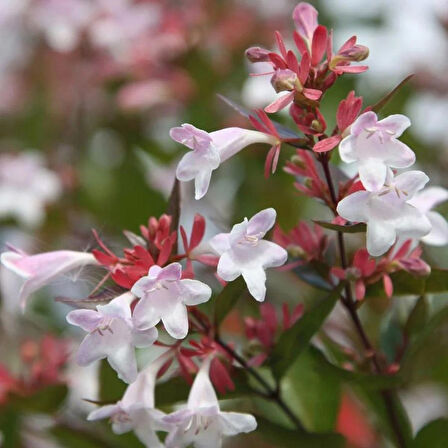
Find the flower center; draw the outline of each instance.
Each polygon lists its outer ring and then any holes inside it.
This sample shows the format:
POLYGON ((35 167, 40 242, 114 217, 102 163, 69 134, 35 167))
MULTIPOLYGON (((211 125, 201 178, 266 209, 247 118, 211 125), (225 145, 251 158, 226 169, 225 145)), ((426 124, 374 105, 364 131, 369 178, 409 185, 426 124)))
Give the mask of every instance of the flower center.
POLYGON ((373 127, 364 128, 364 129, 368 134, 367 138, 369 138, 376 134, 377 134, 379 139, 381 143, 384 143, 385 135, 387 133, 386 137, 389 136, 391 137, 395 135, 395 132, 389 129, 384 130, 375 126, 371 126, 373 127))
POLYGON ((124 411, 120 411, 111 416, 110 421, 113 423, 126 423, 131 421, 131 419, 129 415, 124 411))
POLYGON ((112 323, 113 323, 114 319, 113 317, 106 317, 104 318, 103 318, 99 325, 90 333, 92 334, 97 333, 101 336, 103 336, 106 331, 109 331, 113 335, 113 331, 111 327, 112 323))
POLYGON ((259 234, 252 235, 248 234, 244 235, 244 240, 240 242, 243 243, 241 244, 248 243, 249 245, 256 246, 261 238, 260 237, 262 236, 261 233, 257 233, 259 234))

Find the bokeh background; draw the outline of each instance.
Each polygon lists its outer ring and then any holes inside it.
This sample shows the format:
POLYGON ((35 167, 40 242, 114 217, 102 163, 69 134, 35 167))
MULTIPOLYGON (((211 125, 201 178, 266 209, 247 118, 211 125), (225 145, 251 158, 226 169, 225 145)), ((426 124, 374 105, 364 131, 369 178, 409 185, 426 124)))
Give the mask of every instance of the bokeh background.
MULTIPOLYGON (((91 229, 96 228, 111 247, 119 250, 125 244, 122 229, 135 231, 151 217, 164 213, 174 178, 174 169, 184 149, 169 139, 169 128, 187 121, 209 132, 230 125, 250 127, 247 121, 217 97, 218 92, 249 108, 265 107, 275 96, 268 77, 248 77, 251 72, 264 70, 247 63, 243 51, 253 44, 273 48, 275 29, 290 37, 293 29, 291 15, 295 0, 1 0, 0 5, 0 245, 3 250, 8 243, 32 253, 63 248, 82 251, 94 245, 91 229)), ((53 297, 83 298, 100 279, 94 272, 83 271, 55 283, 37 295, 24 315, 17 304, 18 279, 1 268, 0 361, 0 437, 5 447, 41 447, 140 446, 133 436, 114 437, 107 424, 86 424, 84 415, 95 406, 83 400, 119 399, 123 388, 105 364, 81 369, 75 365, 72 355, 80 336, 65 324, 66 304, 54 301, 53 297), (11 395, 7 386, 20 377, 23 381, 23 394, 11 395)), ((374 103, 410 73, 416 76, 391 100, 384 113, 405 113, 413 123, 403 138, 417 153, 418 167, 429 173, 433 184, 447 187, 448 151, 448 3, 444 0, 322 0, 310 2, 320 11, 320 22, 335 29, 336 44, 357 33, 360 43, 370 48, 369 71, 361 76, 343 76, 324 98, 322 110, 331 127, 338 102, 353 89, 364 98, 364 106, 374 103)), ((207 198, 194 202, 191 185, 182 185, 182 224, 188 229, 196 211, 207 217, 210 236, 269 205, 277 209, 280 225, 287 230, 301 219, 327 218, 324 208, 298 195, 291 177, 280 170, 267 181, 262 175, 266 148, 252 146, 219 168, 207 198)), ((320 372, 312 358, 304 357, 291 374, 291 402, 310 430, 350 432, 352 446, 362 448, 382 447, 375 422, 358 399, 328 372, 320 372)), ((411 379, 401 393, 415 432, 431 419, 448 415, 448 321, 441 319, 421 350, 413 355, 411 379)), ((397 330, 416 298, 401 298, 392 303, 384 299, 371 300, 362 312, 374 341, 392 355, 400 344, 397 330)), ((270 300, 294 304, 313 300, 315 292, 287 273, 274 273, 270 281, 270 300)), ((325 334, 356 347, 356 335, 337 309, 325 328, 325 334)), ((439 248, 424 251, 432 266, 448 267, 447 250, 439 248)), ((252 302, 227 327, 237 341, 241 334, 241 315, 258 313, 252 302)), ((277 446, 254 435, 231 441, 228 446, 277 446)), ((446 296, 430 297, 432 314, 446 306, 446 296)), ((256 400, 247 406, 262 407, 267 414, 276 412, 256 400)), ((284 148, 280 164, 293 155, 293 149, 284 148)), ((278 120, 291 124, 287 114, 278 120)))

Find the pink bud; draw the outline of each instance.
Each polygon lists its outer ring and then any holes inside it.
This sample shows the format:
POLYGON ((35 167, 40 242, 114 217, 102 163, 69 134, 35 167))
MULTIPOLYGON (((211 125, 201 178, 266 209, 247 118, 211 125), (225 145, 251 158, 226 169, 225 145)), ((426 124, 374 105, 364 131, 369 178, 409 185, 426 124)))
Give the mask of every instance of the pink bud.
POLYGON ((339 57, 341 57, 349 61, 354 61, 359 62, 364 60, 368 57, 369 53, 369 48, 363 45, 353 45, 353 46, 339 53, 339 57))
POLYGON ((269 60, 269 51, 263 48, 259 47, 251 47, 246 50, 245 54, 246 56, 249 61, 254 63, 259 62, 268 62, 269 60))
POLYGON ((296 73, 288 69, 282 70, 276 70, 274 74, 271 79, 271 83, 277 93, 284 91, 289 91, 293 90, 297 81, 297 77, 296 73))
POLYGON ((318 25, 317 17, 318 13, 316 9, 310 4, 305 2, 300 2, 295 8, 293 12, 293 18, 298 32, 301 36, 309 41, 311 41, 314 31, 318 25))

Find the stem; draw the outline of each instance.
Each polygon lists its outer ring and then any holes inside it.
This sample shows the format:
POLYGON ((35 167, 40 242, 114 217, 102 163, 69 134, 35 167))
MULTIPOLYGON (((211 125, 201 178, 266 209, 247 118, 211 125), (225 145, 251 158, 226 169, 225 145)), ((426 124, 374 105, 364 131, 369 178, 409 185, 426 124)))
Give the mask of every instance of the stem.
MULTIPOLYGON (((369 355, 373 369, 378 374, 384 374, 384 372, 378 354, 370 341, 363 327, 357 312, 356 303, 353 298, 352 291, 348 282, 345 288, 345 295, 341 295, 341 301, 351 318, 353 322, 359 337, 366 351, 369 355)), ((396 398, 393 390, 382 390, 381 393, 394 435, 397 443, 400 448, 406 448, 406 441, 401 429, 400 423, 394 403, 396 398)), ((338 202, 329 166, 329 159, 327 154, 323 154, 318 158, 322 166, 333 204, 333 212, 336 214, 335 210, 338 202)), ((337 231, 337 237, 338 247, 342 268, 346 269, 348 265, 344 239, 344 233, 337 231)))
POLYGON ((281 408, 291 421, 299 430, 304 429, 300 421, 289 407, 283 400, 280 394, 279 388, 273 389, 266 381, 257 371, 247 364, 244 358, 239 355, 229 346, 216 335, 215 341, 230 355, 264 388, 266 393, 266 397, 275 401, 280 408, 281 408))
MULTIPOLYGON (((279 388, 272 388, 269 384, 253 367, 249 366, 245 359, 237 353, 216 334, 214 337, 214 341, 218 344, 256 380, 263 388, 265 392, 265 398, 275 401, 280 408, 281 408, 298 430, 303 430, 303 426, 300 421, 294 413, 281 397, 279 388)), ((201 318, 197 313, 193 313, 196 320, 202 328, 203 331, 208 335, 210 328, 201 318)))

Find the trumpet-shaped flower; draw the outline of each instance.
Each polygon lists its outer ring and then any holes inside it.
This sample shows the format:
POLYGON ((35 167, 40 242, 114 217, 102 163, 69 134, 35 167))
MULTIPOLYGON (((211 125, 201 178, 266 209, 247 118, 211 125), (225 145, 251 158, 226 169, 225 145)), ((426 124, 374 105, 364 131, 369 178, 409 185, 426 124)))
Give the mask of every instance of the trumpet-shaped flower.
POLYGON ((183 269, 179 263, 173 263, 163 268, 156 265, 150 268, 147 276, 143 277, 135 283, 131 292, 141 299, 134 309, 133 320, 136 327, 143 330, 153 327, 161 320, 167 332, 176 339, 182 339, 188 334, 188 321, 187 306, 193 306, 208 301, 211 296, 211 290, 209 286, 197 280, 181 279, 183 269))
POLYGON ((210 246, 220 257, 217 269, 218 275, 226 281, 232 281, 242 275, 252 296, 258 301, 263 301, 266 293, 266 279, 265 268, 282 266, 286 261, 288 256, 286 250, 274 243, 263 239, 268 230, 275 224, 276 212, 272 207, 255 214, 249 221, 246 217, 243 222, 234 225, 230 233, 217 234, 210 242, 210 246))
POLYGON ((153 327, 142 329, 135 328, 131 316, 130 303, 135 297, 129 292, 114 299, 106 305, 98 305, 96 310, 82 309, 71 311, 67 316, 67 320, 70 324, 78 326, 89 333, 82 342, 78 350, 77 357, 78 364, 84 366, 98 360, 106 358, 121 379, 129 384, 137 378, 137 366, 134 347, 147 347, 154 343, 158 335, 157 329, 153 327))
POLYGON ((161 448, 164 446, 160 441, 156 433, 159 429, 167 431, 171 428, 167 423, 163 423, 162 419, 165 415, 162 411, 155 409, 155 385, 158 372, 166 360, 165 356, 164 354, 139 373, 136 379, 132 384, 128 386, 121 400, 112 405, 107 405, 93 411, 88 415, 87 419, 91 421, 99 420, 107 418, 111 420, 113 433, 122 434, 132 430, 134 431, 141 442, 147 446, 153 448, 161 448))
POLYGON ((195 180, 195 198, 200 199, 206 194, 209 187, 212 172, 219 167, 220 164, 228 159, 247 146, 256 143, 266 143, 271 145, 275 145, 279 144, 278 137, 261 132, 234 127, 224 129, 208 133, 189 124, 183 124, 182 126, 171 129, 170 134, 172 139, 186 146, 192 150, 183 156, 178 165, 176 172, 176 177, 181 181, 186 181, 195 180))
POLYGON ((367 223, 367 251, 374 256, 382 255, 396 242, 397 238, 419 238, 429 233, 431 229, 431 224, 428 218, 409 202, 418 191, 422 189, 429 179, 422 171, 409 171, 399 175, 394 178, 391 170, 389 169, 385 184, 379 192, 358 191, 346 197, 338 203, 337 210, 340 216, 350 221, 367 223))
POLYGON ((195 379, 190 392, 186 408, 172 413, 164 417, 163 421, 173 426, 165 441, 167 448, 183 448, 192 445, 197 448, 222 447, 222 436, 230 436, 255 430, 257 425, 255 418, 249 414, 230 412, 221 412, 218 400, 209 377, 209 373, 211 358, 207 358, 203 363, 195 379))
POLYGON ((52 281, 59 276, 75 269, 79 269, 87 265, 97 265, 98 263, 93 255, 89 253, 70 251, 59 251, 49 252, 33 255, 28 255, 23 253, 12 251, 1 253, 1 263, 8 269, 14 272, 25 279, 19 293, 19 300, 23 309, 25 307, 28 297, 34 292, 52 281))
POLYGON ((405 168, 411 166, 415 161, 415 154, 408 146, 398 140, 406 128, 410 126, 410 120, 405 115, 392 115, 382 120, 378 121, 376 114, 370 111, 359 116, 352 126, 350 135, 344 138, 340 144, 339 149, 341 159, 347 163, 358 162, 359 176, 366 190, 377 191, 382 188, 386 180, 387 168, 405 168))
POLYGON ((442 246, 448 244, 448 224, 444 217, 439 213, 431 210, 436 206, 444 201, 448 200, 448 190, 441 187, 429 187, 414 196, 409 202, 412 205, 418 209, 422 213, 426 215, 432 226, 432 230, 420 240, 429 245, 442 246))

